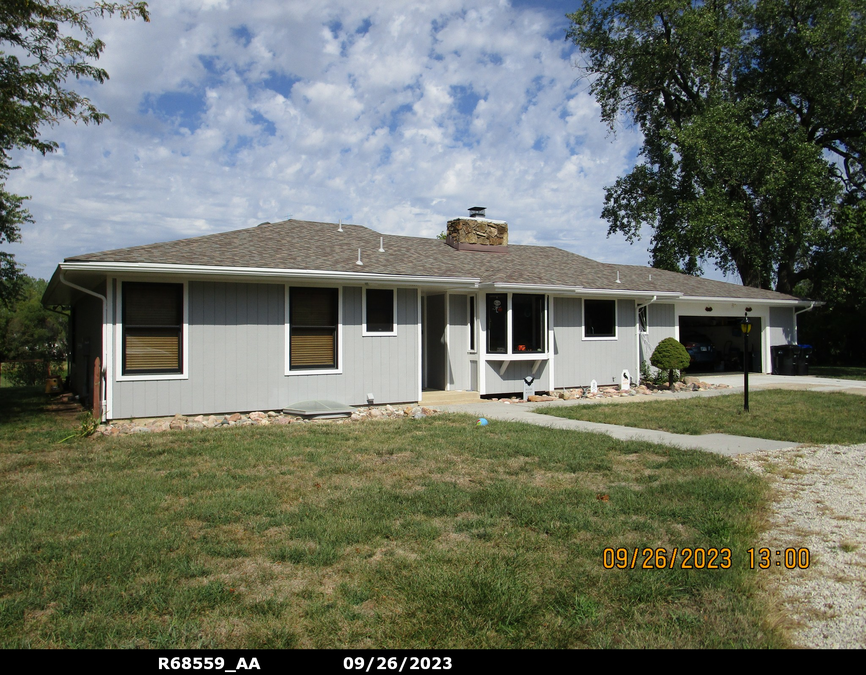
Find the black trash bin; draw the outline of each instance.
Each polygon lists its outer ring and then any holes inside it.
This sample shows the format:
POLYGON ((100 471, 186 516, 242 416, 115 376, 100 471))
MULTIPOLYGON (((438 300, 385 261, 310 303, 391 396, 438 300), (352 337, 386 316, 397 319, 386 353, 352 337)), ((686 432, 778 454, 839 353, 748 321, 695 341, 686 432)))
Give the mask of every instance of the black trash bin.
POLYGON ((798 358, 800 349, 798 345, 780 345, 771 347, 772 364, 773 374, 792 376, 798 374, 799 362, 798 358))
POLYGON ((813 351, 813 347, 810 345, 798 345, 800 351, 797 371, 799 375, 809 375, 809 365, 813 351))

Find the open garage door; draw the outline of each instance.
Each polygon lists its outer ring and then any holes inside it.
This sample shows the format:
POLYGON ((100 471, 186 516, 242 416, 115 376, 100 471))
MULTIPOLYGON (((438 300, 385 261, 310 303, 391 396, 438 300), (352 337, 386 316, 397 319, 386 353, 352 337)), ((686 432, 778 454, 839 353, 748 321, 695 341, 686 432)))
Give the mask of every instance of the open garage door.
MULTIPOLYGON (((721 372, 743 372, 743 337, 740 327, 741 317, 709 316, 681 316, 679 318, 679 329, 680 341, 687 349, 692 359, 692 364, 687 370, 689 374, 721 372)), ((747 359, 750 372, 763 372, 761 350, 762 321, 760 317, 749 317, 753 326, 749 340, 749 353, 747 359)))

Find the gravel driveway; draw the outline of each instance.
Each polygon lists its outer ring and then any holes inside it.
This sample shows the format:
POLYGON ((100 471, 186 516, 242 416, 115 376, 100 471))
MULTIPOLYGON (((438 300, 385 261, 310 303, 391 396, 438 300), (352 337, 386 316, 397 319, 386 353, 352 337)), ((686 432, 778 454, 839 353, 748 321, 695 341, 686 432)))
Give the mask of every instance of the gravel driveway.
POLYGON ((766 571, 782 597, 787 615, 793 624, 790 635, 796 645, 809 648, 866 648, 866 444, 850 446, 818 446, 766 451, 736 456, 735 461, 770 479, 775 491, 775 499, 768 529, 758 542, 773 551, 771 568, 766 571), (785 548, 810 549, 810 565, 806 570, 785 568, 784 553, 785 548), (783 556, 775 556, 775 550, 782 550, 783 556))

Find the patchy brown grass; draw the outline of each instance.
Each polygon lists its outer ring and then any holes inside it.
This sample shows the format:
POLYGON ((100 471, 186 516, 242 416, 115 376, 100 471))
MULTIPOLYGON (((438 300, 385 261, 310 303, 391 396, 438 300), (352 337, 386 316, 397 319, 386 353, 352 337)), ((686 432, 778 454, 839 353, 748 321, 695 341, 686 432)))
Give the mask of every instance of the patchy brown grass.
POLYGON ((19 409, 0 431, 0 468, 6 481, 0 500, 0 647, 174 648, 409 647, 505 648, 781 646, 785 639, 767 623, 757 575, 741 564, 716 574, 602 568, 605 547, 727 546, 742 552, 752 543, 765 498, 764 485, 723 458, 596 436, 503 423, 477 429, 469 418, 456 417, 357 424, 318 424, 135 435, 57 443, 70 429, 19 409))

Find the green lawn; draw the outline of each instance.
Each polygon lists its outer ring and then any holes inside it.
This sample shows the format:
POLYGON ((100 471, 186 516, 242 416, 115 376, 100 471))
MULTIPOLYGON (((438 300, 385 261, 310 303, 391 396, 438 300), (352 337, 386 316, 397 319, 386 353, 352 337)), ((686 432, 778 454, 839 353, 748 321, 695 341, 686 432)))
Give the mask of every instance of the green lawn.
POLYGON ((750 413, 743 412, 743 394, 676 400, 658 400, 617 404, 580 405, 537 409, 536 412, 573 419, 690 434, 721 433, 815 444, 853 444, 866 442, 866 397, 841 393, 771 390, 750 393, 750 413))
POLYGON ((821 377, 847 379, 866 380, 866 367, 850 367, 827 366, 813 366, 809 368, 810 375, 821 377))
POLYGON ((22 389, 0 391, 0 647, 5 648, 357 648, 784 647, 788 644, 770 615, 763 574, 748 570, 748 551, 760 529, 767 498, 766 484, 721 456, 499 421, 477 428, 472 418, 457 416, 344 424, 322 423, 177 432, 60 441, 76 428, 75 420, 59 421, 35 410, 44 398, 22 389), (603 552, 607 548, 729 547, 733 551, 731 569, 604 569, 603 552))

